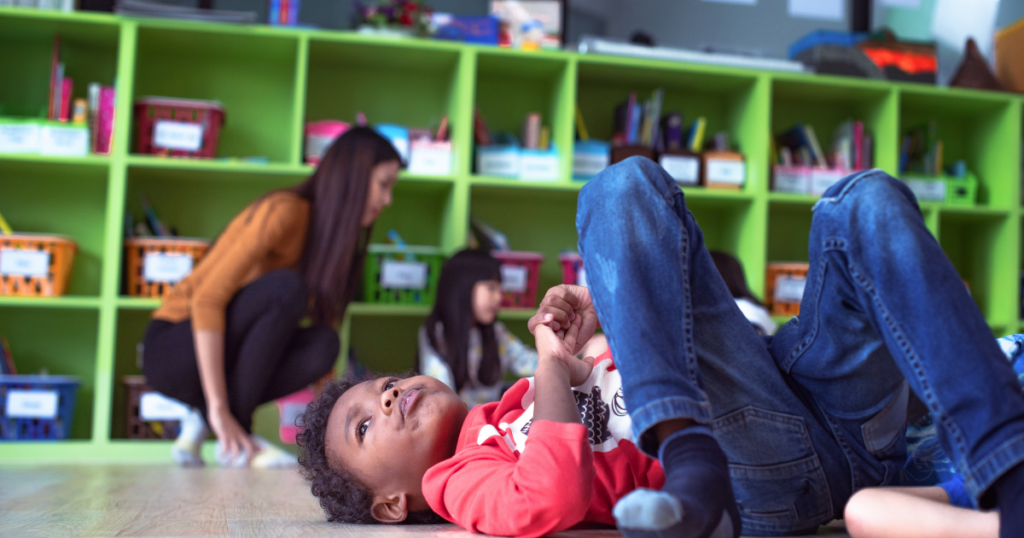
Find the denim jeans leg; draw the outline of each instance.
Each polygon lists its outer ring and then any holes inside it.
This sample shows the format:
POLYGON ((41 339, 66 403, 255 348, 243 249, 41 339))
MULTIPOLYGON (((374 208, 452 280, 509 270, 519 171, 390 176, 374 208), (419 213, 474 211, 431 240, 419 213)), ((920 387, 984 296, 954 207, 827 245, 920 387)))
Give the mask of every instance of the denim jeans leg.
POLYGON ((827 191, 814 208, 809 249, 810 269, 799 317, 781 330, 772 344, 772 355, 818 406, 850 460, 855 489, 888 483, 905 458, 904 428, 908 384, 928 407, 937 424, 940 443, 964 477, 966 489, 978 500, 997 478, 1024 459, 1024 398, 1011 368, 992 337, 991 331, 949 259, 925 226, 912 192, 903 184, 878 169, 851 175, 827 191))
POLYGON ((836 514, 824 468, 845 463, 838 447, 790 387, 768 352, 766 345, 735 305, 704 244, 702 232, 686 206, 683 193, 662 168, 646 158, 630 158, 605 170, 581 189, 577 219, 579 242, 593 299, 623 381, 624 396, 641 449, 653 457, 658 449, 649 434, 652 426, 668 419, 685 418, 710 426, 730 461, 730 471, 746 534, 785 534, 813 529, 836 514), (818 446, 826 446, 826 454, 819 457, 818 446))

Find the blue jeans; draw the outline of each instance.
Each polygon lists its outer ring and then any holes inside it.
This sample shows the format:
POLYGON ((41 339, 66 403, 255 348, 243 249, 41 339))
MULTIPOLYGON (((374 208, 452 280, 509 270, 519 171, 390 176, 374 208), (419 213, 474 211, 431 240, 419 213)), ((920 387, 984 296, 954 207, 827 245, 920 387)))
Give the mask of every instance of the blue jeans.
POLYGON ((935 415, 941 443, 964 477, 967 491, 977 499, 1006 471, 1024 460, 1024 400, 1012 370, 997 346, 984 319, 947 257, 925 226, 913 195, 903 184, 876 169, 851 175, 827 191, 814 208, 809 247, 810 270, 799 314, 772 338, 759 337, 734 303, 703 242, 703 236, 678 187, 662 168, 645 158, 632 158, 607 169, 581 189, 577 219, 579 243, 595 305, 623 380, 624 395, 642 451, 657 454, 651 427, 664 420, 685 418, 710 426, 727 456, 746 535, 782 535, 812 531, 822 523, 839 516, 852 493, 863 487, 890 484, 906 460, 905 428, 908 391, 913 390, 935 415))

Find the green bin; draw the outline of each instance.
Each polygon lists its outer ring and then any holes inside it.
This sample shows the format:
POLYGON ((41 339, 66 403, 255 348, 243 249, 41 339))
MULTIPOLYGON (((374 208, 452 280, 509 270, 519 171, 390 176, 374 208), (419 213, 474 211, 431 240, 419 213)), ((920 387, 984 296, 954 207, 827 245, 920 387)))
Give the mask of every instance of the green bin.
POLYGON ((440 248, 425 246, 401 246, 386 244, 372 244, 368 246, 364 274, 364 302, 379 304, 417 304, 432 305, 435 299, 438 281, 445 256, 440 248))

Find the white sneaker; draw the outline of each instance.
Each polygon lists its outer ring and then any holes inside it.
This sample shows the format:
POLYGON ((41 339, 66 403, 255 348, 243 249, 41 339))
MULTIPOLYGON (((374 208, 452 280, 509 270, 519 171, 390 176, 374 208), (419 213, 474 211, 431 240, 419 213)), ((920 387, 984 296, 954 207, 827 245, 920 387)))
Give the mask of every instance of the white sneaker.
POLYGON ((181 422, 181 432, 172 446, 171 455, 173 460, 182 467, 200 467, 205 465, 201 455, 202 444, 209 434, 209 430, 201 413, 196 408, 191 408, 189 413, 181 422))
MULTIPOLYGON (((255 455, 250 463, 251 468, 269 469, 274 468, 292 468, 298 465, 297 457, 275 445, 266 439, 258 435, 252 435, 251 437, 255 444, 260 448, 260 452, 255 455)), ((246 466, 247 452, 241 452, 233 457, 223 454, 222 445, 218 440, 216 447, 217 463, 223 467, 233 468, 246 466)))

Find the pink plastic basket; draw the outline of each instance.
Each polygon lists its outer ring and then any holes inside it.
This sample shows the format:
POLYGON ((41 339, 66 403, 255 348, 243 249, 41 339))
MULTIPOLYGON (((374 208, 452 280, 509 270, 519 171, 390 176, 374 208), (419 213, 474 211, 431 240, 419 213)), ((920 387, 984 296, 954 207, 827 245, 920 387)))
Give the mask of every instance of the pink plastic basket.
POLYGON ((543 254, 532 252, 500 251, 492 251, 492 256, 501 262, 503 293, 502 308, 534 308, 536 303, 540 264, 545 260, 543 254))
POLYGON ((587 286, 586 279, 586 275, 583 264, 583 259, 579 254, 572 252, 560 254, 559 258, 562 268, 563 284, 574 285, 587 286))
POLYGON ((304 412, 306 407, 314 398, 314 390, 307 388, 277 400, 276 401, 279 411, 279 433, 281 441, 288 444, 296 444, 296 437, 301 429, 296 424, 296 420, 300 414, 304 412))

